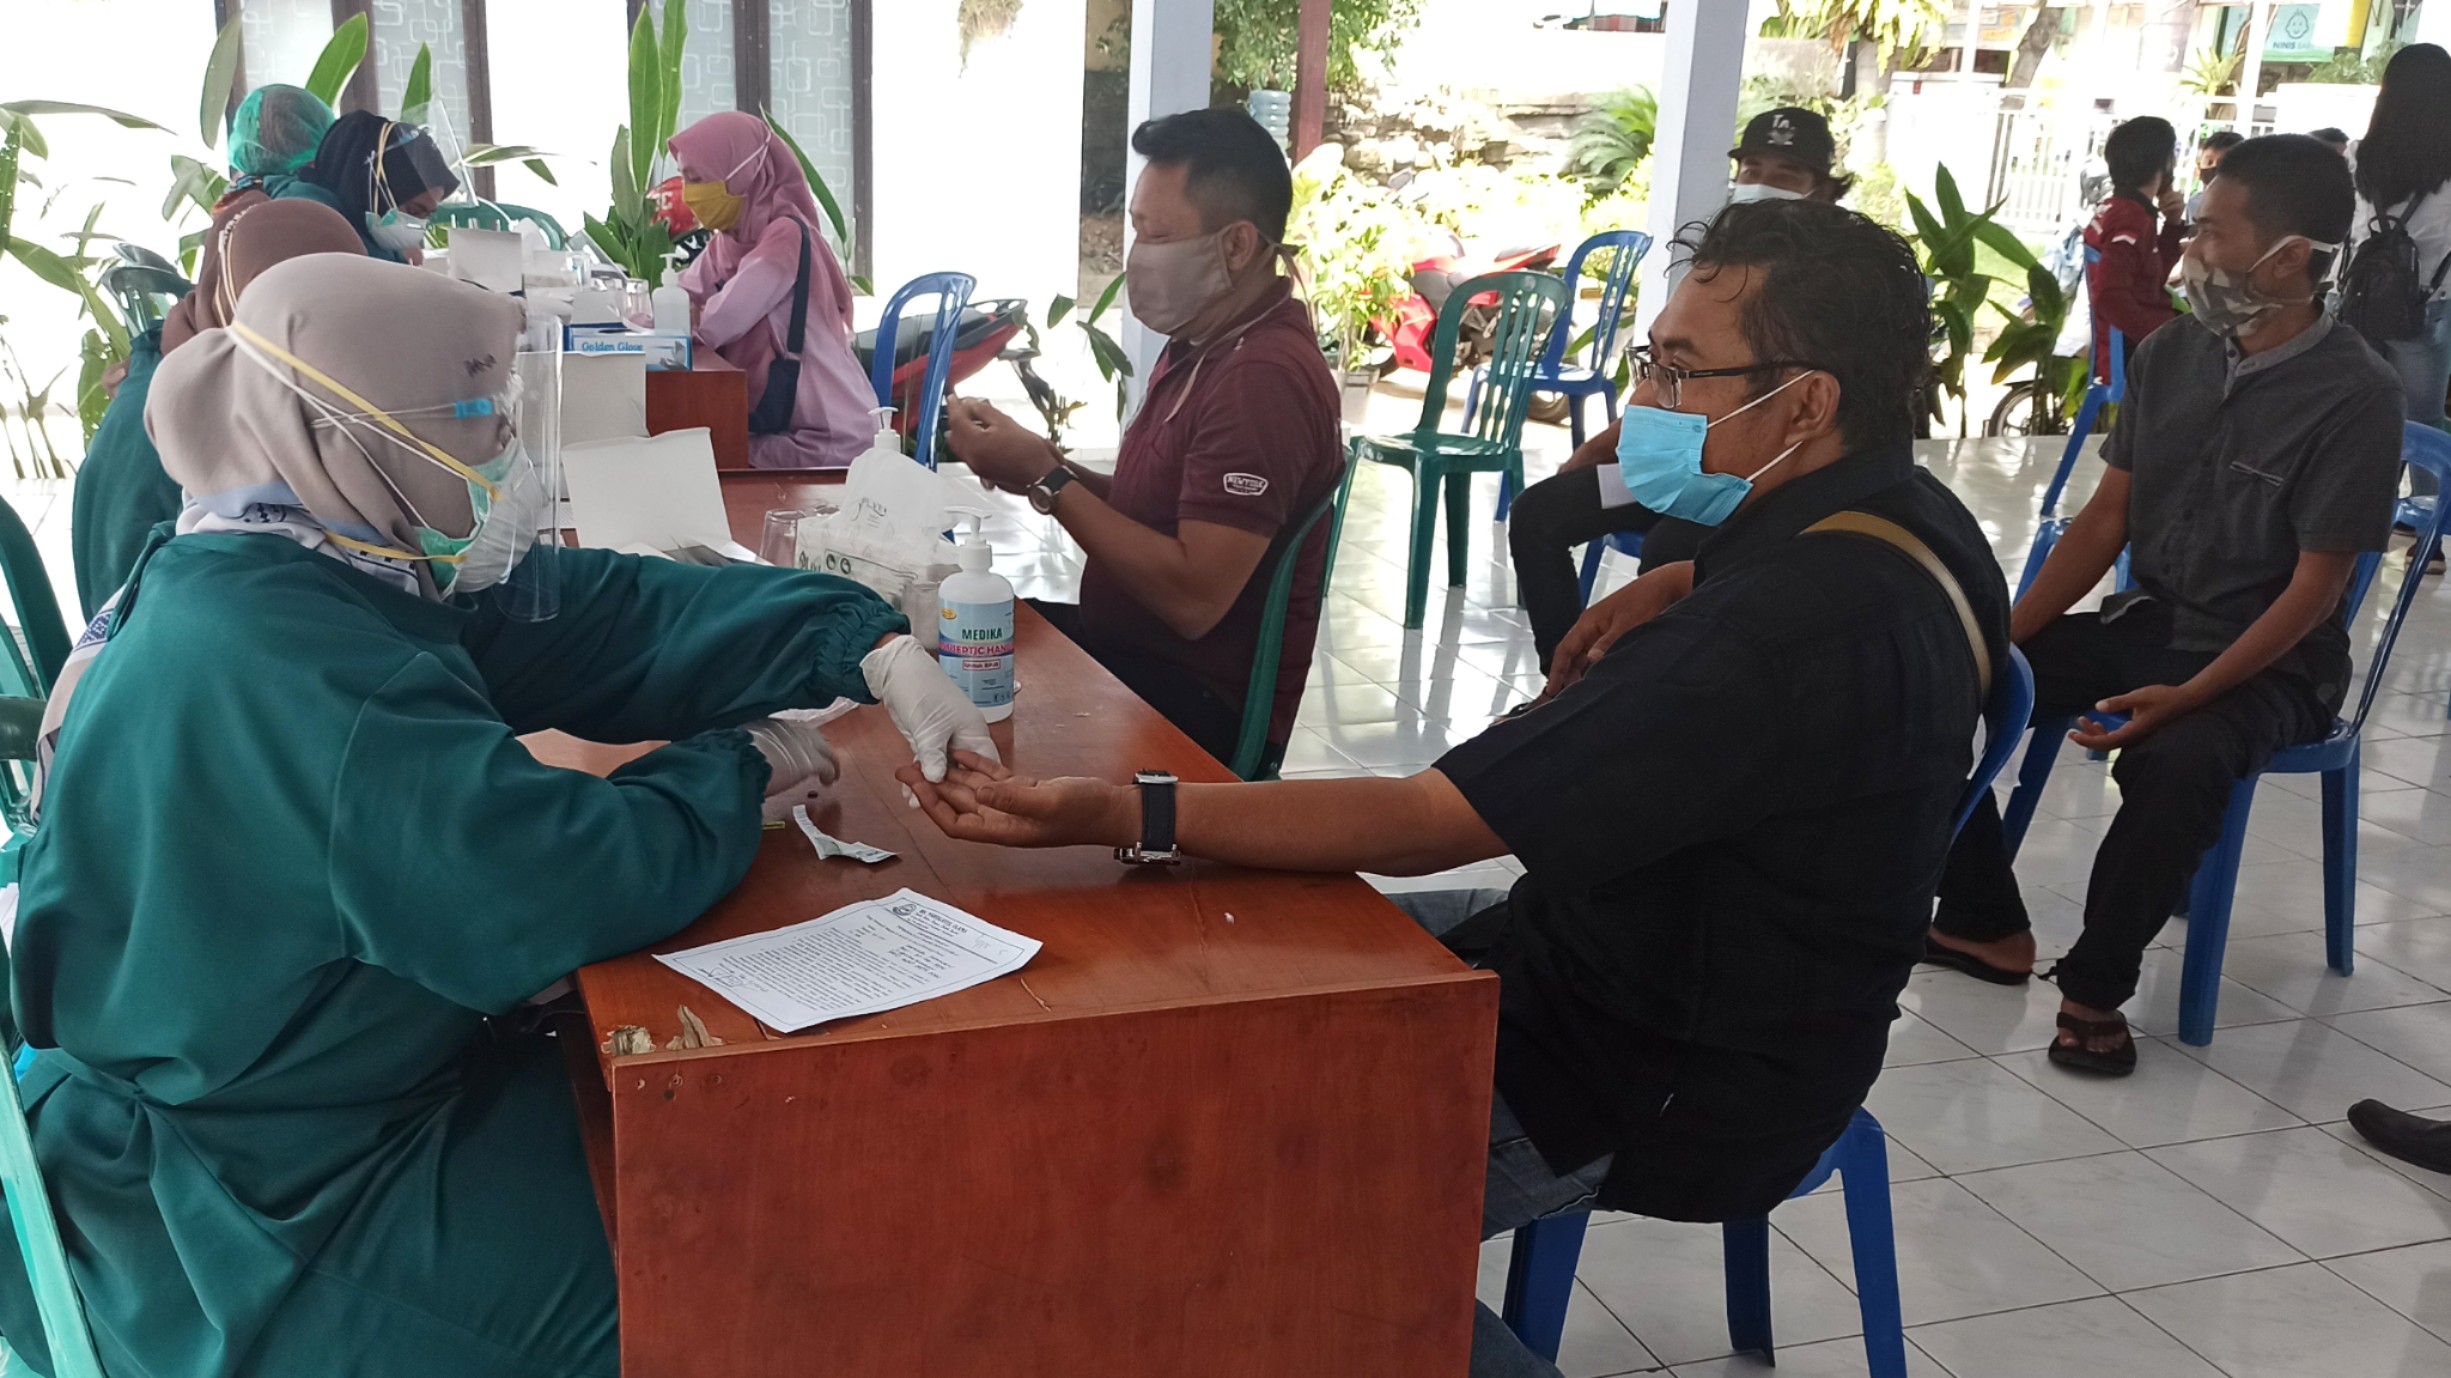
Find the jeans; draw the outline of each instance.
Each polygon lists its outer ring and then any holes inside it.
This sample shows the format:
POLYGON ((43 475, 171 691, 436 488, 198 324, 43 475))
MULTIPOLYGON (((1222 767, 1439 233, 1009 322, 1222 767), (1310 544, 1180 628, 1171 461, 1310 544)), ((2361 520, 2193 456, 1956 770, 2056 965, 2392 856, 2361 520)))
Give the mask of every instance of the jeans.
MULTIPOLYGON (((1486 1240, 1541 1219, 1590 1210, 1613 1162, 1606 1156, 1561 1177, 1548 1165, 1500 1094, 1494 1093, 1481 1236, 1486 1240)), ((1470 1372, 1471 1378, 1559 1378, 1558 1367, 1532 1353, 1487 1305, 1477 1305, 1470 1372)), ((1410 893, 1388 897, 1433 936, 1441 936, 1475 914, 1507 902, 1506 890, 1478 889, 1410 893)))
MULTIPOLYGON (((2095 856, 2086 899, 2082 937, 2058 967, 2057 979, 2065 998, 2096 1009, 2115 1009, 2135 994, 2144 953, 2178 904, 2204 853, 2219 837, 2233 786, 2286 746, 2317 739, 2332 727, 2332 711, 2304 679, 2270 669, 2117 754, 2112 770, 2122 801, 2095 856)), ((2110 623, 2091 613, 2063 616, 2023 645, 2036 677, 2036 717, 2084 714, 2104 698, 2153 684, 2179 684, 2211 662, 2213 655, 2170 648, 2168 614, 2146 603, 2110 623)), ((2028 919, 2006 851, 1998 807, 1987 790, 1957 837, 1941 879, 1935 929, 1969 941, 1994 941, 2029 929, 2028 919)))
MULTIPOLYGON (((2412 339, 2386 342, 2381 352, 2400 378, 2406 392, 2407 420, 2442 428, 2446 419, 2446 392, 2451 390, 2451 300, 2435 299, 2426 306, 2424 331, 2412 339)), ((2413 492, 2420 497, 2434 492, 2434 477, 2423 470, 2412 469, 2409 474, 2413 492)))
POLYGON ((1239 742, 1243 710, 1240 704, 1226 702, 1188 669, 1152 656, 1095 645, 1083 638, 1079 605, 1032 599, 1024 600, 1060 632, 1080 646, 1129 689, 1219 762, 1231 762, 1239 742))
POLYGON ((1598 467, 1559 473, 1527 487, 1516 499, 1508 517, 1508 537, 1519 597, 1530 621, 1541 667, 1546 672, 1558 646, 1573 627, 1585 607, 1574 548, 1615 533, 1647 531, 1659 518, 1640 504, 1608 509, 1601 505, 1598 467))

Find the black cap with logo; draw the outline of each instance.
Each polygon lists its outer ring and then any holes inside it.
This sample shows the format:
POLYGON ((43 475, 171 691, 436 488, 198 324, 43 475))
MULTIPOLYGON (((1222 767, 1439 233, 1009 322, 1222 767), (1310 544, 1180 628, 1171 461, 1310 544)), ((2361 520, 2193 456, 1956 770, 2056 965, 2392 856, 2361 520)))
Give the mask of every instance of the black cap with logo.
POLYGON ((1826 119, 1814 111, 1799 107, 1782 107, 1762 113, 1749 122, 1738 145, 1730 151, 1731 158, 1740 161, 1749 154, 1783 157, 1828 176, 1831 172, 1835 154, 1834 141, 1826 119))

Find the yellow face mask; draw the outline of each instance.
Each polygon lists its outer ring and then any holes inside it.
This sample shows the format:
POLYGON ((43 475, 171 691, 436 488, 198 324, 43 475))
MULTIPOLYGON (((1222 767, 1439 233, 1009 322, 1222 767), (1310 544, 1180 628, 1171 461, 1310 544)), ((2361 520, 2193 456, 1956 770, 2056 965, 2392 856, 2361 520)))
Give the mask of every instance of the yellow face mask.
POLYGON ((723 181, 685 182, 681 190, 682 200, 698 223, 712 230, 727 231, 739 222, 745 206, 745 198, 730 191, 723 181))

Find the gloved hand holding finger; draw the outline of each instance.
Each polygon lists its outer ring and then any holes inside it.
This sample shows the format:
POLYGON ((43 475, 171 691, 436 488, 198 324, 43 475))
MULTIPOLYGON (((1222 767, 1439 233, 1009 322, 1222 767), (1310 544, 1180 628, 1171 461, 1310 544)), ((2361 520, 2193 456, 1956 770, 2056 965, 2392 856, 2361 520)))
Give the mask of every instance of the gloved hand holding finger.
POLYGON ((860 665, 870 693, 883 705, 910 746, 925 778, 931 781, 943 780, 950 750, 960 748, 1000 762, 1000 756, 982 714, 942 670, 936 659, 909 636, 897 636, 864 656, 860 665))
POLYGON ((743 725, 772 770, 766 793, 769 800, 789 795, 794 803, 818 796, 839 777, 840 766, 833 748, 819 727, 797 719, 765 718, 743 725))

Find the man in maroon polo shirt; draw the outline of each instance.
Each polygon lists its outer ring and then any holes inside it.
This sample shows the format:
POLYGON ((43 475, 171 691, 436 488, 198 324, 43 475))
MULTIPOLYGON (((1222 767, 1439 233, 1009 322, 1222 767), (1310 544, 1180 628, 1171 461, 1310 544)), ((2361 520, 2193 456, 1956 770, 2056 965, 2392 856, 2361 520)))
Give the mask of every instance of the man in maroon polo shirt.
MULTIPOLYGON (((1260 125, 1238 109, 1208 109, 1151 120, 1134 133, 1133 148, 1148 160, 1129 207, 1136 238, 1125 268, 1131 310, 1144 324, 1170 337, 1110 477, 1065 461, 1049 442, 981 402, 954 402, 947 431, 951 451, 985 481, 1026 495, 1073 534, 1086 556, 1079 604, 1032 604, 1213 756, 1228 760, 1236 747, 1269 577, 1301 517, 1334 494, 1343 472, 1336 389, 1307 312, 1280 271, 1292 190, 1285 158, 1260 125)), ((1299 551, 1268 737, 1288 741, 1311 660, 1329 527, 1315 526, 1299 551)))

